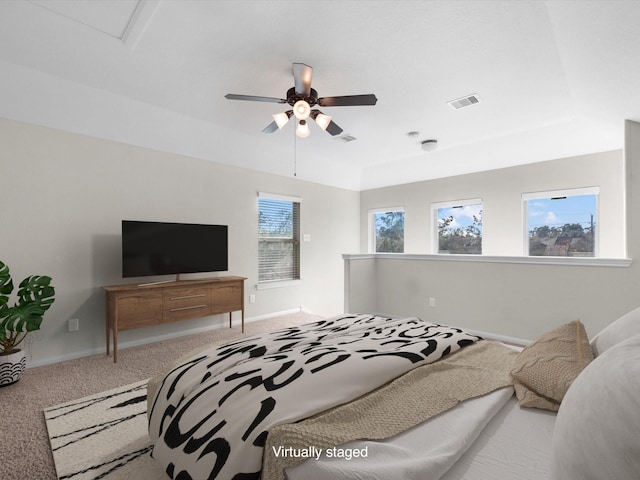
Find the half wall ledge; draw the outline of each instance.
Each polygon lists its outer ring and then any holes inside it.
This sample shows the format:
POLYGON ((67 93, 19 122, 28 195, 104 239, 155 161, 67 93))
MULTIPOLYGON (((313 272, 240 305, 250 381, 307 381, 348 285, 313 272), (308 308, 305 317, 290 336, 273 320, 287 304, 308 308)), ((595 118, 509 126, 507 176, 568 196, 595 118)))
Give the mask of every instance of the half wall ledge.
POLYGON ((630 267, 632 263, 632 258, 605 258, 583 257, 536 257, 514 256, 490 256, 458 254, 454 255, 430 254, 377 253, 369 253, 367 254, 342 254, 344 260, 382 259, 422 261, 469 262, 488 263, 503 263, 520 264, 582 266, 611 267, 630 267))

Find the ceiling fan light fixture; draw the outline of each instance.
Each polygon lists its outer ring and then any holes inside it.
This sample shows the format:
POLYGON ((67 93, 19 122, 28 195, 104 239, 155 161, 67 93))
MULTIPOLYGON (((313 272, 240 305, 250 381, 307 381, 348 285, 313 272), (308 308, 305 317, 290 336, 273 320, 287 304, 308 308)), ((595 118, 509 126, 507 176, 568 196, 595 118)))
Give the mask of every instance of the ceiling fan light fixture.
POLYGON ((310 105, 304 100, 299 100, 294 104, 293 109, 294 115, 300 120, 305 120, 309 117, 311 109, 310 105))
POLYGON ((300 138, 305 138, 309 136, 310 132, 307 121, 303 119, 299 120, 298 125, 296 129, 296 135, 300 138))
POLYGON ((317 110, 315 110, 311 112, 312 119, 313 118, 314 119, 316 123, 322 130, 326 130, 330 123, 332 119, 332 117, 328 115, 326 115, 317 110))
POLYGON ((288 122, 293 113, 292 109, 291 111, 283 112, 279 113, 272 116, 277 125, 279 129, 282 129, 288 122))

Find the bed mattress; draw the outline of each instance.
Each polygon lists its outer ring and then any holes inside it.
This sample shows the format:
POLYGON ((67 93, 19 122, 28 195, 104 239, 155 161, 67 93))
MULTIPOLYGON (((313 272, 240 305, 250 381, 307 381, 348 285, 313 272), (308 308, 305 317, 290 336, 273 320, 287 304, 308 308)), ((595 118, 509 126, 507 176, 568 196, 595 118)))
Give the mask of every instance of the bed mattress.
POLYGON ((471 446, 441 479, 446 480, 481 480, 492 479, 547 480, 551 478, 550 471, 550 464, 552 449, 551 441, 556 417, 556 413, 550 411, 520 407, 516 398, 512 396, 482 431, 476 440, 471 446))
POLYGON ((386 441, 364 441, 350 442, 341 446, 344 451, 367 451, 366 457, 338 458, 328 458, 325 454, 318 460, 310 459, 300 465, 285 470, 287 480, 303 480, 311 478, 318 480, 342 479, 373 480, 393 478, 399 480, 476 480, 517 478, 523 480, 542 480, 550 478, 549 467, 551 452, 551 440, 556 414, 546 411, 520 408, 510 386, 484 396, 463 402, 452 409, 386 441))

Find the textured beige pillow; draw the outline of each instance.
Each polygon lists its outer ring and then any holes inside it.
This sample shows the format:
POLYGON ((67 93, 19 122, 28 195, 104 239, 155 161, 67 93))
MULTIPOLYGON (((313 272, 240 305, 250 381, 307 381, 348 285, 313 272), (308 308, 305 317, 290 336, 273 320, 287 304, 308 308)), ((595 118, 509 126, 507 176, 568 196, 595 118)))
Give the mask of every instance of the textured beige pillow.
POLYGON ((583 325, 580 321, 576 320, 544 334, 520 353, 515 361, 514 367, 511 373, 514 381, 515 390, 521 406, 539 408, 557 411, 562 400, 568 389, 579 374, 594 358, 593 352, 583 325))
POLYGON ((552 399, 546 398, 529 389, 514 378, 514 387, 520 406, 530 408, 535 408, 553 411, 558 411, 560 403, 552 399))

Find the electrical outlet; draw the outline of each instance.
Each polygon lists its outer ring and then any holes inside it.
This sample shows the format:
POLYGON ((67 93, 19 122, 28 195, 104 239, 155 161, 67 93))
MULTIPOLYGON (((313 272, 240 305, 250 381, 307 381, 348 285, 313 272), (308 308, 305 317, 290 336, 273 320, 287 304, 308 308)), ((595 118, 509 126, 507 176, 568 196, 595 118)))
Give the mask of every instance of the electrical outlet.
POLYGON ((252 304, 256 302, 256 298, 255 294, 250 294, 249 297, 249 302, 252 303, 252 304))
POLYGON ((68 332, 74 332, 79 330, 79 319, 75 318, 76 319, 69 319, 68 322, 68 332))
POLYGON ((436 299, 434 297, 430 297, 429 300, 429 307, 435 307, 436 305, 436 299))

